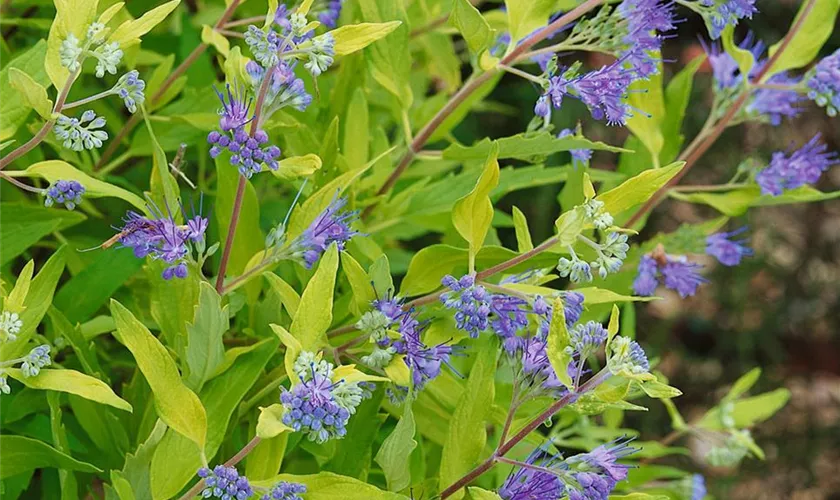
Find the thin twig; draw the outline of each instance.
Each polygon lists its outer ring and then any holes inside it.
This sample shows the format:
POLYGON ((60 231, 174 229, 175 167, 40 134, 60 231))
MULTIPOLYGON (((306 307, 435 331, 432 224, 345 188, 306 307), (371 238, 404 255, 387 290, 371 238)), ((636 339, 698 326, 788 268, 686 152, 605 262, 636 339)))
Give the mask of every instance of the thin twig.
POLYGON ((45 190, 43 189, 33 187, 21 182, 14 178, 0 171, 0 177, 6 180, 12 184, 26 191, 38 194, 44 194, 45 190))

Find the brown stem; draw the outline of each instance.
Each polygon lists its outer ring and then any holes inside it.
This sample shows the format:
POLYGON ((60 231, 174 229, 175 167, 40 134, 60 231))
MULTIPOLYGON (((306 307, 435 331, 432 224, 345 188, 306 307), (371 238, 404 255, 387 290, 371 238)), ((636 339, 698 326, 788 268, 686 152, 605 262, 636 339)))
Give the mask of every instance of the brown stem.
MULTIPOLYGON (((732 105, 727 112, 708 134, 694 147, 695 141, 684 151, 680 158, 686 162, 682 168, 671 180, 656 191, 640 209, 635 212, 624 226, 631 227, 635 224, 645 215, 658 205, 666 192, 678 183, 717 140, 745 103, 750 94, 749 83, 746 88, 732 105)), ((817 0, 810 0, 802 15, 791 28, 776 51, 762 68, 753 81, 760 84, 772 67, 788 46, 795 35, 799 31, 817 0)))
MULTIPOLYGON (((414 138, 398 165, 378 191, 376 195, 383 195, 389 191, 436 130, 455 110, 468 97, 500 70, 498 66, 472 78, 454 95, 450 99, 419 132, 414 138)), ((499 65, 511 65, 526 51, 541 41, 550 36, 585 14, 603 2, 605 0, 588 0, 545 27, 520 42, 513 51, 500 60, 499 65)), ((366 208, 362 214, 363 218, 367 217, 375 207, 375 203, 366 208)))
POLYGON ((0 171, 0 178, 6 180, 12 184, 26 191, 38 194, 43 194, 46 190, 33 187, 21 182, 14 178, 0 171))
POLYGON ((224 281, 226 270, 228 264, 239 219, 242 203, 247 182, 247 178, 243 175, 240 175, 235 198, 225 245, 215 286, 217 293, 222 294, 224 290, 224 281))
MULTIPOLYGON (((150 107, 154 106, 173 83, 206 51, 209 46, 204 43, 200 43, 193 50, 182 62, 164 81, 158 89, 149 99, 151 103, 150 107)), ((128 120, 110 143, 96 164, 95 169, 99 169, 109 161, 125 138, 139 122, 140 118, 135 114, 128 120)), ((241 0, 233 0, 223 13, 214 26, 214 29, 221 28, 232 16, 235 10, 241 2, 241 0)))
MULTIPOLYGON (((0 171, 13 161, 23 155, 27 153, 43 141, 43 140, 53 127, 56 121, 54 120, 48 120, 34 136, 28 141, 0 160, 0 171)), ((71 88, 76 79, 80 73, 80 69, 69 74, 65 84, 58 95, 52 111, 53 114, 60 112, 63 108, 71 88)))
MULTIPOLYGON (((241 462, 261 441, 261 437, 255 436, 252 440, 247 443, 239 452, 226 462, 223 464, 228 467, 232 467, 241 462)), ((205 485, 205 480, 203 479, 198 482, 183 495, 179 500, 189 500, 193 498, 201 492, 205 485)))

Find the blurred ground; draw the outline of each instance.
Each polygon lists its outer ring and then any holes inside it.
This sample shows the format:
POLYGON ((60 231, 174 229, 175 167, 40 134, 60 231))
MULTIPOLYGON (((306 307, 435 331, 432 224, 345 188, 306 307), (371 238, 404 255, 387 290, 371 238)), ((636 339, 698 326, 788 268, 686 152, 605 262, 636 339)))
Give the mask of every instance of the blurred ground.
MULTIPOLYGON (((710 281, 694 299, 682 300, 675 296, 655 304, 638 307, 638 337, 656 352, 665 352, 661 368, 685 394, 675 402, 689 419, 713 405, 737 377, 757 365, 765 374, 753 391, 761 392, 783 386, 793 393, 789 404, 776 416, 753 432, 768 461, 747 460, 738 471, 697 470, 706 474, 709 490, 716 498, 747 499, 840 499, 840 284, 840 201, 829 202, 754 210, 737 222, 748 224, 756 255, 734 270, 708 263, 710 281)), ((828 118, 822 110, 811 105, 802 115, 775 128, 757 123, 728 130, 692 171, 682 184, 711 184, 727 182, 742 159, 751 155, 765 162, 773 151, 802 144, 819 131, 834 151, 840 150, 840 120, 828 118)), ((459 138, 508 136, 525 130, 538 92, 528 83, 508 76, 492 98, 518 111, 509 115, 483 114, 459 129, 459 138)), ((557 213, 546 212, 545 206, 555 206, 556 185, 506 197, 503 206, 516 205, 528 215, 536 241, 548 236, 557 213)), ((769 45, 780 39, 794 17, 799 1, 759 1, 761 12, 748 24, 769 45)), ((643 236, 675 229, 680 223, 705 220, 718 214, 707 207, 668 201, 655 212, 643 236)), ((700 49, 697 34, 704 30, 699 19, 685 12, 686 21, 679 26, 681 37, 667 42, 665 58, 682 63, 695 57, 700 49)), ((621 145, 627 131, 592 123, 583 109, 569 105, 555 122, 559 127, 573 126, 577 119, 585 119, 586 136, 621 145)), ((710 98, 710 79, 707 72, 698 76, 684 129, 689 140, 704 122, 710 98)), ((661 408, 654 408, 644 419, 637 419, 646 438, 662 437, 669 418, 661 408)), ((824 175, 817 187, 824 191, 840 191, 840 168, 836 167, 824 175)), ((614 157, 598 153, 592 166, 614 170, 614 157)), ((824 56, 840 48, 838 29, 824 49, 824 56)))

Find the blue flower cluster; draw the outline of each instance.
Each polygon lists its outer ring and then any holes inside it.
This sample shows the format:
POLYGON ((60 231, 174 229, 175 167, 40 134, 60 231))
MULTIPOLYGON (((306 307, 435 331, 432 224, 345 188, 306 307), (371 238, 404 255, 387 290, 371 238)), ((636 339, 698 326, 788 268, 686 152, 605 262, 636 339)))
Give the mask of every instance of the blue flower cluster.
POLYGON ((286 410, 281 421, 298 432, 305 432, 308 440, 323 443, 331 439, 342 439, 346 434, 346 426, 351 416, 363 399, 370 397, 372 385, 367 383, 347 382, 343 379, 333 382, 332 378, 333 366, 326 361, 317 359, 312 353, 302 352, 295 364, 295 374, 300 381, 289 390, 284 388, 279 399, 286 410))
POLYGON ((201 494, 203 498, 218 498, 226 500, 245 500, 250 498, 254 493, 247 478, 240 475, 235 467, 227 467, 223 465, 218 465, 212 469, 205 467, 200 468, 197 475, 205 480, 205 488, 201 494))
POLYGON ((635 69, 637 75, 641 78, 646 78, 657 73, 659 60, 655 55, 661 51, 662 34, 675 29, 674 6, 672 0, 624 0, 617 9, 618 14, 627 22, 626 33, 623 38, 625 46, 621 52, 621 56, 628 65, 635 69))
POLYGON ((708 281, 697 272, 704 267, 700 264, 689 262, 685 256, 665 256, 664 258, 645 255, 640 260, 637 272, 637 276, 633 283, 634 294, 641 296, 653 296, 661 278, 666 287, 675 291, 683 298, 694 295, 700 285, 708 281))
POLYGON ((295 255, 302 258, 306 267, 311 268, 319 259, 322 254, 335 242, 339 250, 344 250, 346 242, 359 233, 349 226, 358 219, 358 211, 343 210, 348 200, 344 198, 337 198, 313 221, 307 229, 292 242, 290 246, 295 255))
POLYGON ((46 344, 42 344, 32 349, 23 359, 20 369, 24 377, 32 377, 37 376, 42 368, 51 365, 50 350, 50 346, 46 344))
POLYGON ((835 118, 840 110, 840 48, 837 51, 821 60, 810 73, 807 81, 808 91, 808 97, 822 107, 825 107, 828 115, 835 118))
POLYGON ((776 196, 781 195, 784 191, 815 183, 819 180, 822 173, 832 166, 840 163, 837 153, 828 152, 826 145, 821 142, 821 138, 818 133, 800 149, 788 155, 782 152, 777 152, 773 154, 770 164, 756 175, 755 179, 761 190, 762 194, 776 196))
POLYGON ((81 201, 86 189, 82 184, 74 180, 58 180, 44 191, 45 198, 44 205, 50 207, 57 203, 62 204, 69 210, 73 210, 81 201))
MULTIPOLYGON (((588 165, 591 159, 593 152, 591 149, 573 149, 569 151, 571 155, 573 167, 584 166, 588 165)), ((558 139, 576 136, 575 131, 567 128, 560 131, 557 136, 558 139)))
POLYGON ((147 217, 133 211, 129 211, 124 219, 124 224, 117 235, 122 246, 132 248, 136 257, 141 259, 150 256, 154 259, 159 259, 169 265, 162 273, 163 278, 168 280, 174 277, 183 278, 188 274, 187 263, 191 244, 203 247, 204 235, 208 226, 208 220, 199 213, 182 225, 177 224, 168 209, 166 215, 150 202, 149 207, 152 217, 147 217))
POLYGON ((441 300, 447 308, 456 310, 455 319, 458 328, 465 331, 473 338, 478 337, 479 333, 487 329, 489 322, 489 316, 491 312, 491 307, 490 303, 491 295, 483 286, 475 284, 475 276, 467 274, 458 279, 448 275, 442 279, 442 284, 450 290, 441 295, 441 300))
POLYGON ((303 500, 302 493, 306 493, 307 489, 306 485, 299 483, 280 481, 273 486, 268 493, 265 493, 261 498, 261 500, 303 500))
POLYGON ((727 25, 736 26, 741 19, 751 19, 753 14, 759 11, 755 6, 756 0, 677 0, 678 2, 691 8, 699 11, 704 18, 709 29, 710 34, 713 39, 718 39, 727 25))
POLYGON ((332 29, 336 27, 343 7, 344 0, 322 0, 319 5, 317 2, 310 11, 317 15, 318 21, 327 28, 332 29))
POLYGON ((617 484, 626 479, 629 466, 617 462, 639 450, 628 446, 628 440, 618 440, 600 446, 588 453, 579 454, 565 459, 560 455, 541 448, 536 449, 527 457, 522 465, 511 472, 498 492, 501 497, 506 500, 558 499, 565 498, 572 500, 606 500, 617 484))
POLYGON ((138 105, 142 105, 145 101, 144 89, 146 85, 144 81, 139 78, 139 72, 133 69, 121 77, 113 90, 122 99, 127 110, 132 113, 136 113, 138 105))
POLYGON ((722 264, 730 267, 738 265, 744 257, 753 256, 753 250, 743 244, 747 241, 745 240, 731 240, 731 238, 745 232, 748 228, 745 226, 737 230, 729 232, 719 233, 712 234, 706 238, 706 254, 714 257, 722 264))

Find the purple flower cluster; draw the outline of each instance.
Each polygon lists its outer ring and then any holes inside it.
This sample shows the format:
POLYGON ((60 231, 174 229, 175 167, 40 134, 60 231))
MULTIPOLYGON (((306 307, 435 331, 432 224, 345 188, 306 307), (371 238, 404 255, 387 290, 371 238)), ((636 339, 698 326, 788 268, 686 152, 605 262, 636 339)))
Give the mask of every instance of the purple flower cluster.
POLYGON ((204 467, 198 470, 198 476, 205 480, 205 488, 200 495, 204 498, 218 498, 226 500, 245 500, 250 498, 254 493, 247 478, 239 474, 236 468, 222 465, 218 465, 212 469, 204 467))
POLYGON ((336 29, 343 5, 344 0, 325 0, 320 8, 316 7, 312 9, 312 12, 317 14, 317 17, 320 23, 327 28, 332 29, 336 29))
POLYGON ((346 198, 337 198, 313 221, 307 229, 292 242, 291 247, 296 255, 301 256, 307 269, 311 269, 332 243, 336 244, 339 250, 344 250, 346 242, 359 233, 351 229, 350 225, 358 218, 358 212, 343 210, 347 202, 346 198))
POLYGON ((711 235, 706 238, 706 254, 713 256, 722 264, 726 266, 735 266, 741 263, 742 258, 753 255, 753 250, 743 244, 746 240, 735 241, 729 238, 740 234, 747 230, 746 226, 732 232, 716 233, 711 235))
POLYGON ((708 281, 697 272, 704 266, 690 262, 683 256, 675 257, 669 255, 660 260, 649 255, 645 255, 641 258, 633 285, 634 294, 641 296, 653 296, 661 278, 666 287, 675 291, 683 298, 694 295, 699 285, 708 281))
POLYGON ((822 107, 825 107, 828 115, 835 118, 840 110, 840 48, 837 51, 821 60, 812 71, 807 81, 808 90, 808 97, 822 107))
POLYGON ((58 180, 44 191, 45 198, 44 205, 50 207, 57 203, 62 204, 69 210, 73 210, 81 201, 86 189, 82 184, 74 180, 58 180))
MULTIPOLYGON (((269 110, 267 114, 271 114, 278 109, 285 107, 291 107, 299 111, 303 111, 312 103, 312 96, 306 92, 304 81, 294 73, 295 65, 282 61, 272 69, 271 78, 263 106, 269 110)), ((251 79, 252 89, 259 89, 266 71, 263 67, 254 61, 249 61, 246 65, 246 71, 251 79)))
POLYGON ((136 257, 141 259, 150 256, 154 259, 159 259, 170 265, 163 272, 162 277, 167 280, 174 277, 183 278, 187 276, 187 259, 190 249, 190 244, 203 242, 208 225, 208 219, 203 217, 199 214, 190 219, 183 225, 177 225, 170 212, 165 215, 157 209, 154 205, 150 205, 151 218, 139 214, 133 211, 129 211, 124 219, 124 225, 119 230, 119 241, 123 247, 128 247, 132 248, 136 257))
POLYGON ((447 308, 456 310, 455 319, 458 328, 465 331, 473 338, 478 337, 479 333, 487 329, 489 322, 489 316, 491 312, 491 295, 483 286, 475 284, 475 275, 465 275, 458 280, 448 274, 442 280, 442 284, 450 290, 441 295, 441 300, 447 308))
POLYGON ((280 481, 273 486, 269 492, 264 494, 261 498, 261 500, 303 500, 302 493, 306 493, 307 489, 306 485, 299 483, 280 481))
POLYGON ((267 145, 269 140, 268 135, 262 130, 257 130, 251 137, 244 126, 254 118, 249 116, 251 105, 251 99, 245 97, 245 91, 241 90, 234 93, 228 84, 226 96, 217 90, 216 92, 222 104, 220 112, 220 125, 221 131, 211 131, 207 138, 208 143, 212 145, 209 153, 212 158, 218 157, 225 149, 231 153, 230 163, 237 166, 241 175, 250 178, 253 174, 262 171, 262 164, 266 165, 272 170, 277 170, 279 165, 277 160, 280 156, 281 152, 277 146, 267 145))
POLYGON ((640 77, 645 78, 657 73, 659 60, 651 54, 661 51, 662 37, 659 33, 664 33, 675 29, 674 10, 674 3, 670 0, 625 0, 618 6, 618 13, 627 23, 627 34, 623 37, 626 48, 621 54, 627 64, 634 68, 640 77))
POLYGON ((561 499, 566 491, 565 484, 558 475, 547 471, 551 470, 567 468, 561 456, 553 454, 541 448, 537 448, 525 459, 525 463, 539 468, 520 467, 512 471, 498 491, 499 496, 505 500, 561 499))
POLYGON ((337 387, 326 375, 316 372, 313 367, 310 377, 301 377, 300 383, 296 384, 291 390, 283 389, 280 400, 286 410, 282 419, 284 424, 298 431, 306 433, 309 440, 323 443, 330 439, 337 438, 343 438, 346 434, 346 426, 350 417, 350 411, 339 404, 333 394, 333 390, 337 387))
POLYGON ((700 4, 705 7, 709 8, 705 16, 710 30, 710 34, 713 39, 718 39, 727 25, 736 26, 740 20, 745 18, 751 19, 753 14, 759 11, 755 6, 756 0, 700 0, 700 4))
POLYGON ((625 65, 626 57, 592 72, 576 75, 572 72, 568 71, 558 76, 550 75, 548 85, 545 94, 540 97, 535 108, 535 113, 540 116, 547 117, 550 112, 550 105, 557 109, 561 108, 564 96, 570 96, 579 99, 588 107, 593 118, 597 120, 606 120, 609 125, 624 125, 632 115, 632 109, 625 101, 628 95, 630 85, 640 78, 638 71, 625 65))
POLYGON ((493 318, 490 322, 490 327, 503 341, 503 347, 508 352, 513 352, 519 349, 522 339, 517 334, 522 330, 527 328, 529 324, 527 313, 532 312, 527 301, 519 297, 497 294, 493 294, 490 298, 490 308, 493 318))
MULTIPOLYGON (((583 312, 584 296, 577 292, 570 291, 566 292, 560 292, 564 308, 565 323, 567 328, 571 328, 579 319, 583 312)), ((553 306, 542 297, 538 295, 535 298, 533 306, 533 312, 541 317, 538 334, 544 338, 548 333, 552 318, 553 306)))
MULTIPOLYGON (((790 118, 798 116, 802 109, 797 105, 805 99, 796 90, 785 90, 762 88, 753 92, 751 99, 746 109, 748 113, 766 117, 773 126, 780 125, 784 117, 790 118)), ((767 84, 779 85, 793 87, 798 85, 801 79, 785 73, 780 73, 767 80, 767 84)))
POLYGON ((781 195, 783 191, 797 188, 809 184, 816 183, 824 171, 839 162, 837 153, 827 151, 827 146, 821 142, 821 136, 817 134, 801 148, 788 156, 782 152, 777 152, 773 154, 770 164, 756 175, 756 181, 761 189, 762 194, 776 196, 781 195))
POLYGON ((574 469, 581 470, 571 474, 577 484, 568 486, 569 500, 606 500, 617 483, 627 478, 629 466, 617 462, 621 459, 639 450, 628 446, 629 440, 618 440, 599 446, 590 452, 570 457, 566 462, 574 469))
POLYGON ((394 342, 396 352, 405 355, 404 361, 411 371, 415 391, 422 390, 426 383, 440 375, 443 364, 447 366, 454 372, 458 373, 450 363, 451 356, 459 353, 461 346, 453 346, 443 343, 430 347, 425 345, 421 339, 422 325, 414 315, 412 310, 404 313, 400 319, 399 331, 401 335, 401 339, 394 342))

